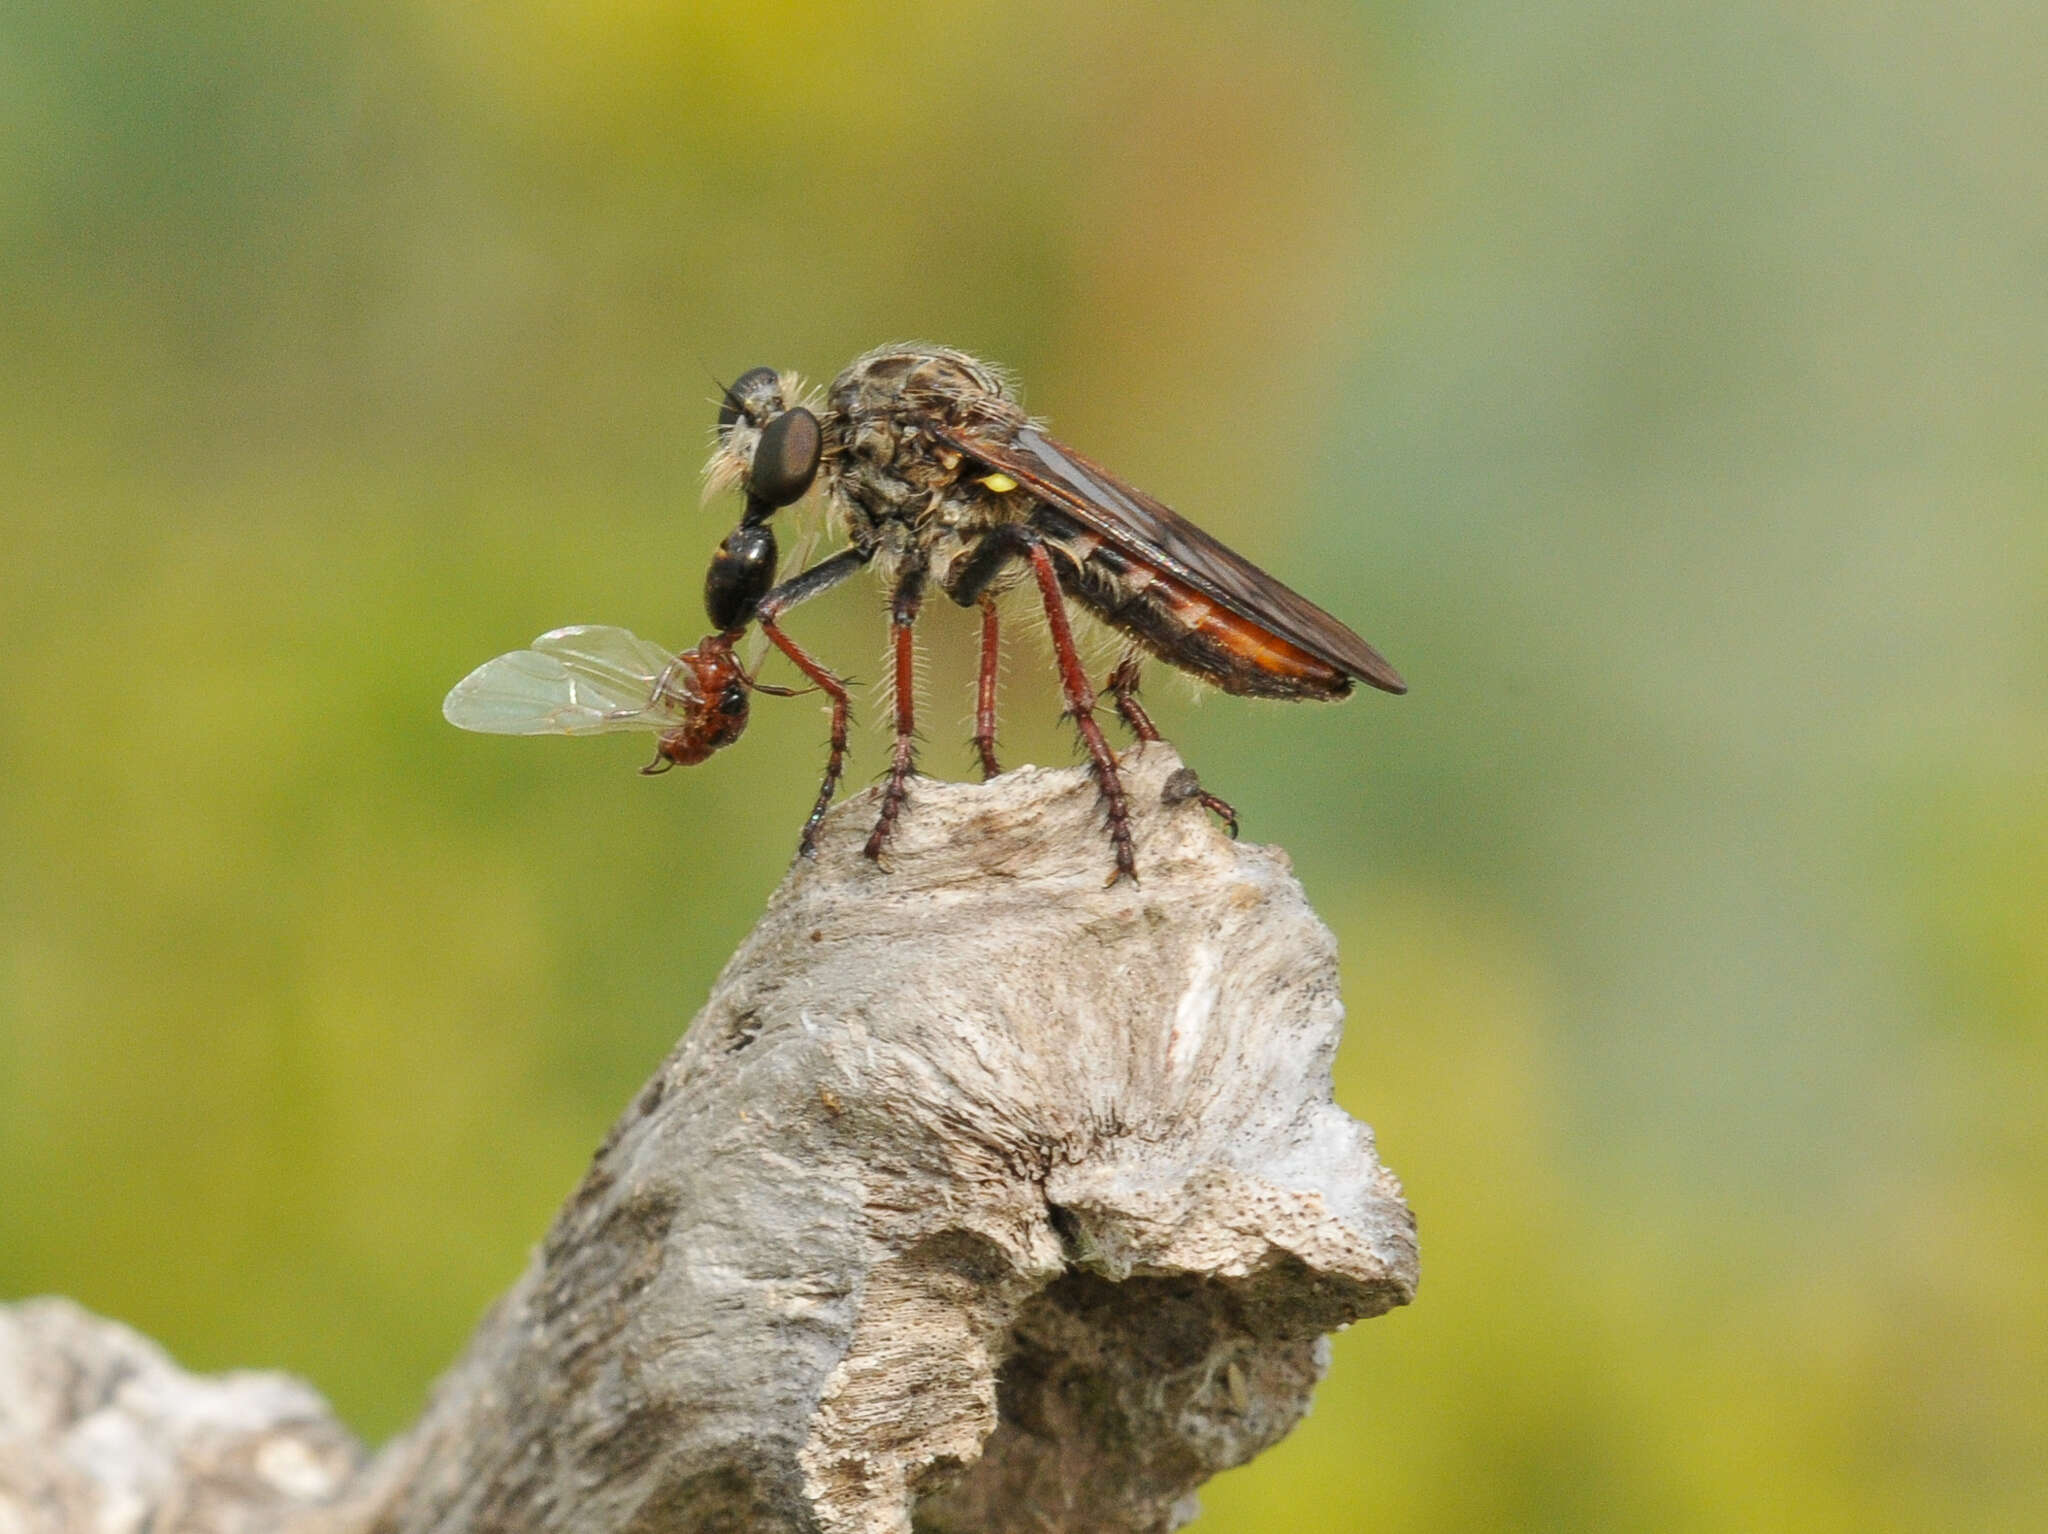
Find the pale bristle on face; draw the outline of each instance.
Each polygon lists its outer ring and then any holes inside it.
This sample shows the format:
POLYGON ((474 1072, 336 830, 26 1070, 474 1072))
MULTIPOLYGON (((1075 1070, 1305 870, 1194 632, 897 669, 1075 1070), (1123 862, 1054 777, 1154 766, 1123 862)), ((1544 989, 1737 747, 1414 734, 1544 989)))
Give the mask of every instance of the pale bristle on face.
MULTIPOLYGON (((743 491, 761 431, 743 417, 730 428, 711 427, 710 451, 703 470, 704 485, 700 501, 705 504, 729 492, 743 491)), ((802 406, 823 419, 823 396, 818 392, 807 388, 800 374, 792 370, 781 370, 777 376, 777 386, 784 409, 802 406)), ((716 397, 710 403, 715 412, 725 401, 716 397)))

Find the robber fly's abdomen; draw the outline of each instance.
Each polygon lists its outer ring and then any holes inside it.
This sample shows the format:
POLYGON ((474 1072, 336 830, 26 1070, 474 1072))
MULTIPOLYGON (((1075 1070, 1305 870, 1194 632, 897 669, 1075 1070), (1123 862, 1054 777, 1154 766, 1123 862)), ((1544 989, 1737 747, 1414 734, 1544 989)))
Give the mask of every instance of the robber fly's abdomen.
POLYGON ((1343 671, 1225 607, 1160 568, 1137 561, 1051 508, 1041 508, 1034 520, 1047 535, 1064 591, 1089 611, 1134 638, 1158 658, 1230 694, 1295 700, 1343 698, 1351 691, 1351 678, 1343 671))

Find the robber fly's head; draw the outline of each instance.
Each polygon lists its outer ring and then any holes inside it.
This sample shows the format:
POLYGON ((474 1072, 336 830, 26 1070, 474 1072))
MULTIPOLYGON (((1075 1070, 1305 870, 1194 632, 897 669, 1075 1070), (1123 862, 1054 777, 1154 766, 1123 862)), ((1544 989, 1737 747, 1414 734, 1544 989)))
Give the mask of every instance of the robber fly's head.
POLYGON ((815 478, 822 454, 823 436, 818 418, 799 398, 801 385, 795 375, 759 366, 744 373, 725 389, 717 415, 717 438, 707 472, 708 494, 735 487, 745 491, 748 523, 762 522, 775 510, 801 499, 815 478))

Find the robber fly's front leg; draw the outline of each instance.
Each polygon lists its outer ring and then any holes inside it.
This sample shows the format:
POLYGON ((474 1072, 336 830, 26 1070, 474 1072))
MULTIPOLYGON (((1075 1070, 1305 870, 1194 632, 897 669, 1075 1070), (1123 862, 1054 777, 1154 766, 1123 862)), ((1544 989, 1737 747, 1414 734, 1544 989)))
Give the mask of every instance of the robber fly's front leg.
POLYGON ((757 605, 754 615, 764 633, 831 701, 830 744, 826 768, 818 799, 804 826, 799 849, 802 855, 813 854, 817 831, 831 803, 843 770, 848 738, 849 696, 842 682, 806 652, 781 629, 778 619, 790 608, 833 587, 870 562, 872 550, 855 547, 839 552, 769 591, 757 605))

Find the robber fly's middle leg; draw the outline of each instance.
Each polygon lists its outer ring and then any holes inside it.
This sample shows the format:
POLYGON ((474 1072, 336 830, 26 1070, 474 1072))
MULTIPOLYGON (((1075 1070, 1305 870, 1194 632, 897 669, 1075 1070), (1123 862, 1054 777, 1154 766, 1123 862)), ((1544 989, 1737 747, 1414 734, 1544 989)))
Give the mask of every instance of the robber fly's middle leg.
POLYGON ((1006 525, 991 529, 946 579, 943 587, 959 606, 978 606, 981 614, 981 642, 973 741, 985 781, 999 775, 1001 770, 995 752, 1000 654, 1000 625, 993 587, 998 577, 1024 554, 1026 535, 1022 526, 1006 525))
POLYGON ((902 574, 892 597, 891 610, 895 743, 877 822, 864 849, 869 859, 879 859, 888 843, 908 794, 908 782, 915 771, 915 662, 913 628, 923 597, 925 569, 913 566, 902 574))
MULTIPOLYGON (((1162 737, 1138 698, 1142 660, 1137 652, 1126 654, 1106 680, 1105 689, 1111 693, 1119 714, 1135 736, 1142 742, 1160 741, 1162 737)), ((1229 835, 1234 839, 1239 835, 1239 823, 1234 807, 1220 797, 1197 787, 1190 796, 1223 821, 1229 835)))
MULTIPOLYGON (((1031 566, 1046 613, 1061 678, 1065 709, 1087 749, 1104 806, 1117 867, 1111 880, 1136 877, 1129 811, 1115 756, 1094 716, 1097 701, 1076 646, 1057 574, 1040 529, 1025 523, 1008 523, 991 530, 948 581, 947 590, 962 605, 984 601, 994 580, 1012 560, 1022 558, 1031 566)), ((987 750, 983 766, 992 767, 994 722, 992 658, 994 627, 991 609, 984 607, 984 668, 990 700, 986 713, 987 750)), ((982 744, 982 721, 978 710, 977 745, 982 744)))
POLYGON ((985 591, 977 598, 982 615, 980 656, 973 741, 985 781, 998 776, 1001 771, 995 752, 997 691, 1000 665, 999 620, 994 596, 985 591))
POLYGON ((805 824, 798 849, 806 857, 814 852, 817 831, 833 799, 843 769, 848 740, 849 696, 841 680, 815 660, 781 629, 778 619, 789 608, 832 587, 870 562, 872 550, 856 547, 841 551, 771 590, 756 606, 754 616, 766 636, 829 698, 831 709, 830 743, 826 768, 818 799, 805 824))

